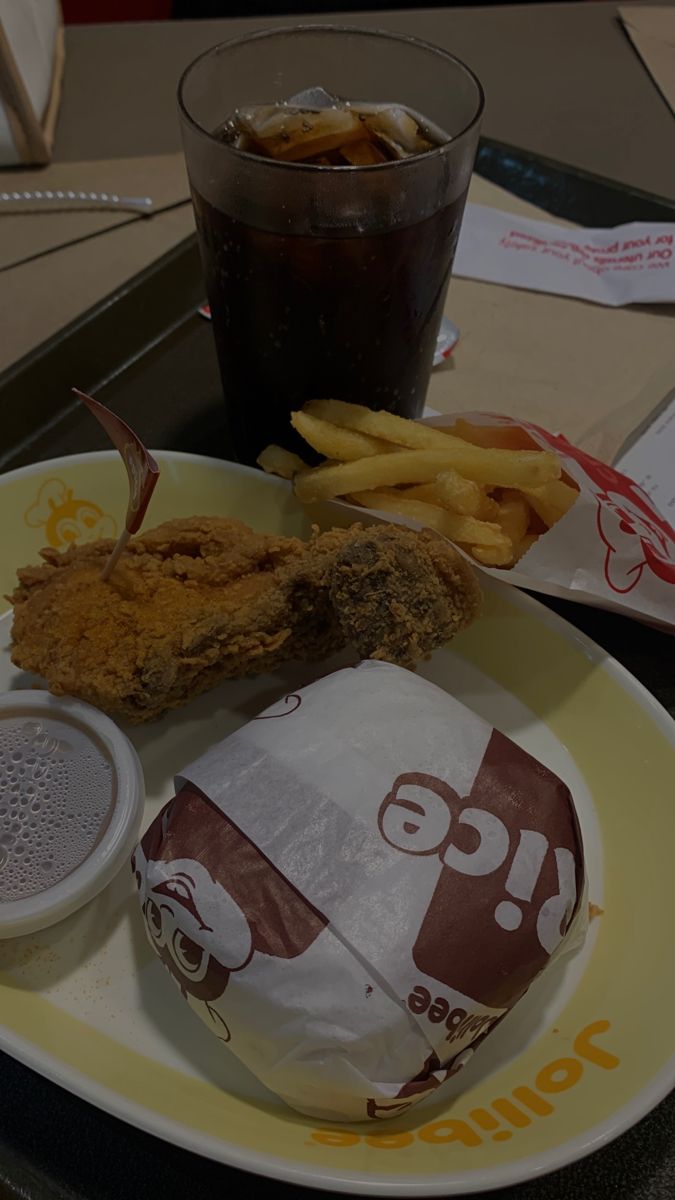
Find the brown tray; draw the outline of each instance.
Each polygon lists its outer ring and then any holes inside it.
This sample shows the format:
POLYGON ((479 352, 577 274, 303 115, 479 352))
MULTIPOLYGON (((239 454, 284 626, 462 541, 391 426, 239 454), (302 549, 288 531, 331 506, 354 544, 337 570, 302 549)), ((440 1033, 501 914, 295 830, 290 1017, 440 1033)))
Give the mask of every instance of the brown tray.
MULTIPOLYGON (((0 471, 69 453, 110 447, 102 430, 70 395, 72 385, 93 393, 133 425, 147 445, 231 457, 226 440, 221 393, 210 324, 195 312, 204 297, 196 240, 190 238, 0 377, 0 471)), ((0 1053, 0 1200, 116 1200, 146 1196, 170 1200, 227 1194, 294 1200, 298 1189, 238 1172, 164 1144, 94 1108, 0 1053)), ((675 1098, 671 1098, 602 1153, 525 1187, 529 1200, 616 1200, 670 1200, 675 1194, 675 1098)), ((555 214, 586 225, 635 220, 675 220, 675 204, 486 140, 479 153, 479 173, 555 214)), ((675 679, 672 638, 617 615, 545 597, 545 602, 596 640, 638 677, 675 716, 675 679)), ((520 1186, 493 1193, 495 1200, 520 1200, 526 1194, 520 1186)))

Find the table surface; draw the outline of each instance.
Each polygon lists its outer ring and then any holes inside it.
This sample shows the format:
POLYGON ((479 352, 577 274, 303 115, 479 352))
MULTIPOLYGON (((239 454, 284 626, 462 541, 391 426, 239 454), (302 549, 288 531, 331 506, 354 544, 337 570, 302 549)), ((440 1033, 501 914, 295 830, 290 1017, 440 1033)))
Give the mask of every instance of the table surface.
MULTIPOLYGON (((675 121, 616 20, 616 5, 590 3, 349 15, 348 22, 408 32, 445 46, 466 60, 479 73, 487 92, 486 134, 675 200, 675 121)), ((0 1198, 21 1196, 29 1200, 103 1200, 161 1194, 166 1200, 224 1189, 239 1193, 289 1197, 296 1189, 255 1179, 199 1159, 154 1140, 93 1109, 0 1054, 0 1198)), ((66 161, 171 152, 180 148, 174 100, 176 77, 191 58, 220 39, 276 22, 241 20, 75 27, 67 29, 67 66, 55 158, 66 161)), ((493 1193, 495 1200, 529 1197, 533 1200, 671 1200, 675 1194, 675 1095, 605 1151, 536 1183, 493 1193)), ((552 606, 585 630, 625 664, 674 712, 675 700, 672 642, 663 635, 618 617, 558 601, 552 606)), ((84 422, 80 448, 87 448, 84 422)))

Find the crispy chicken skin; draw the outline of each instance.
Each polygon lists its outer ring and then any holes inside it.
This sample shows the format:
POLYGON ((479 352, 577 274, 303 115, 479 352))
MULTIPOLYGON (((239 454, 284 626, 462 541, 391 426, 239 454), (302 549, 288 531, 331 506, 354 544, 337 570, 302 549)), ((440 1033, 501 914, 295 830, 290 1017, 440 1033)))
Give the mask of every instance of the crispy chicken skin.
POLYGON ((389 525, 330 530, 306 542, 278 535, 257 534, 240 521, 225 518, 197 517, 171 521, 132 539, 107 582, 99 576, 114 543, 105 539, 60 552, 44 549, 42 565, 18 570, 19 585, 11 598, 14 608, 12 661, 19 667, 43 676, 53 693, 74 695, 134 724, 156 718, 223 680, 268 672, 287 660, 321 660, 350 643, 361 658, 373 657, 410 667, 471 622, 480 607, 480 590, 473 570, 446 541, 427 530, 420 533, 389 525))

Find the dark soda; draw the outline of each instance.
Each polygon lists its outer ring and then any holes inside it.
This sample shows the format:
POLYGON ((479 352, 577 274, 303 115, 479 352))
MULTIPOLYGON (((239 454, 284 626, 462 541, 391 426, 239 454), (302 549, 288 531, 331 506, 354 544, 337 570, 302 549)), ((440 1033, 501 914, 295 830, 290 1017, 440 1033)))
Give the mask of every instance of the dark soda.
MULTIPOLYGON (((308 454, 290 426, 289 414, 311 399, 337 398, 415 418, 422 410, 464 205, 464 194, 421 220, 377 231, 377 218, 364 233, 355 228, 308 234, 275 231, 250 224, 215 206, 193 187, 193 198, 232 443, 241 461, 252 463, 267 444, 276 443, 308 454)), ((223 127, 223 140, 231 137, 232 122, 223 127)), ((385 142, 376 144, 391 159, 385 142)), ((324 163, 324 156, 308 160, 324 163)), ((271 188, 270 206, 276 202, 271 188)))

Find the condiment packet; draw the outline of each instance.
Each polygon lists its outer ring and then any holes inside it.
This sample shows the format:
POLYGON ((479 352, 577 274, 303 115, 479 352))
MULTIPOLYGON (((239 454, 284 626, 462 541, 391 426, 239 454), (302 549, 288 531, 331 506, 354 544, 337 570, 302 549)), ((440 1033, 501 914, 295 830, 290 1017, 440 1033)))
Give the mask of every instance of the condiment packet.
MULTIPOLYGON (((523 428, 539 448, 556 452, 567 475, 579 486, 579 496, 570 510, 550 529, 541 535, 515 566, 507 569, 482 566, 465 554, 477 569, 514 586, 615 611, 671 630, 675 628, 675 531, 654 505, 646 492, 629 478, 577 448, 561 434, 552 434, 534 424, 497 414, 471 412, 433 418, 423 423, 439 428, 449 428, 460 418, 474 425, 523 428)), ((387 512, 386 521, 419 529, 419 522, 387 512)), ((339 500, 357 518, 366 510, 339 500)))
POLYGON ((585 935, 586 907, 582 840, 570 793, 559 778, 441 689, 411 673, 386 663, 371 661, 335 673, 281 700, 184 770, 176 780, 177 796, 152 822, 133 861, 148 940, 199 1017, 264 1083, 297 1110, 323 1120, 381 1119, 402 1113, 459 1071, 552 959, 577 947, 585 935))
POLYGON ((460 338, 460 331, 458 327, 444 315, 443 315, 437 338, 432 367, 436 367, 448 360, 460 338))

